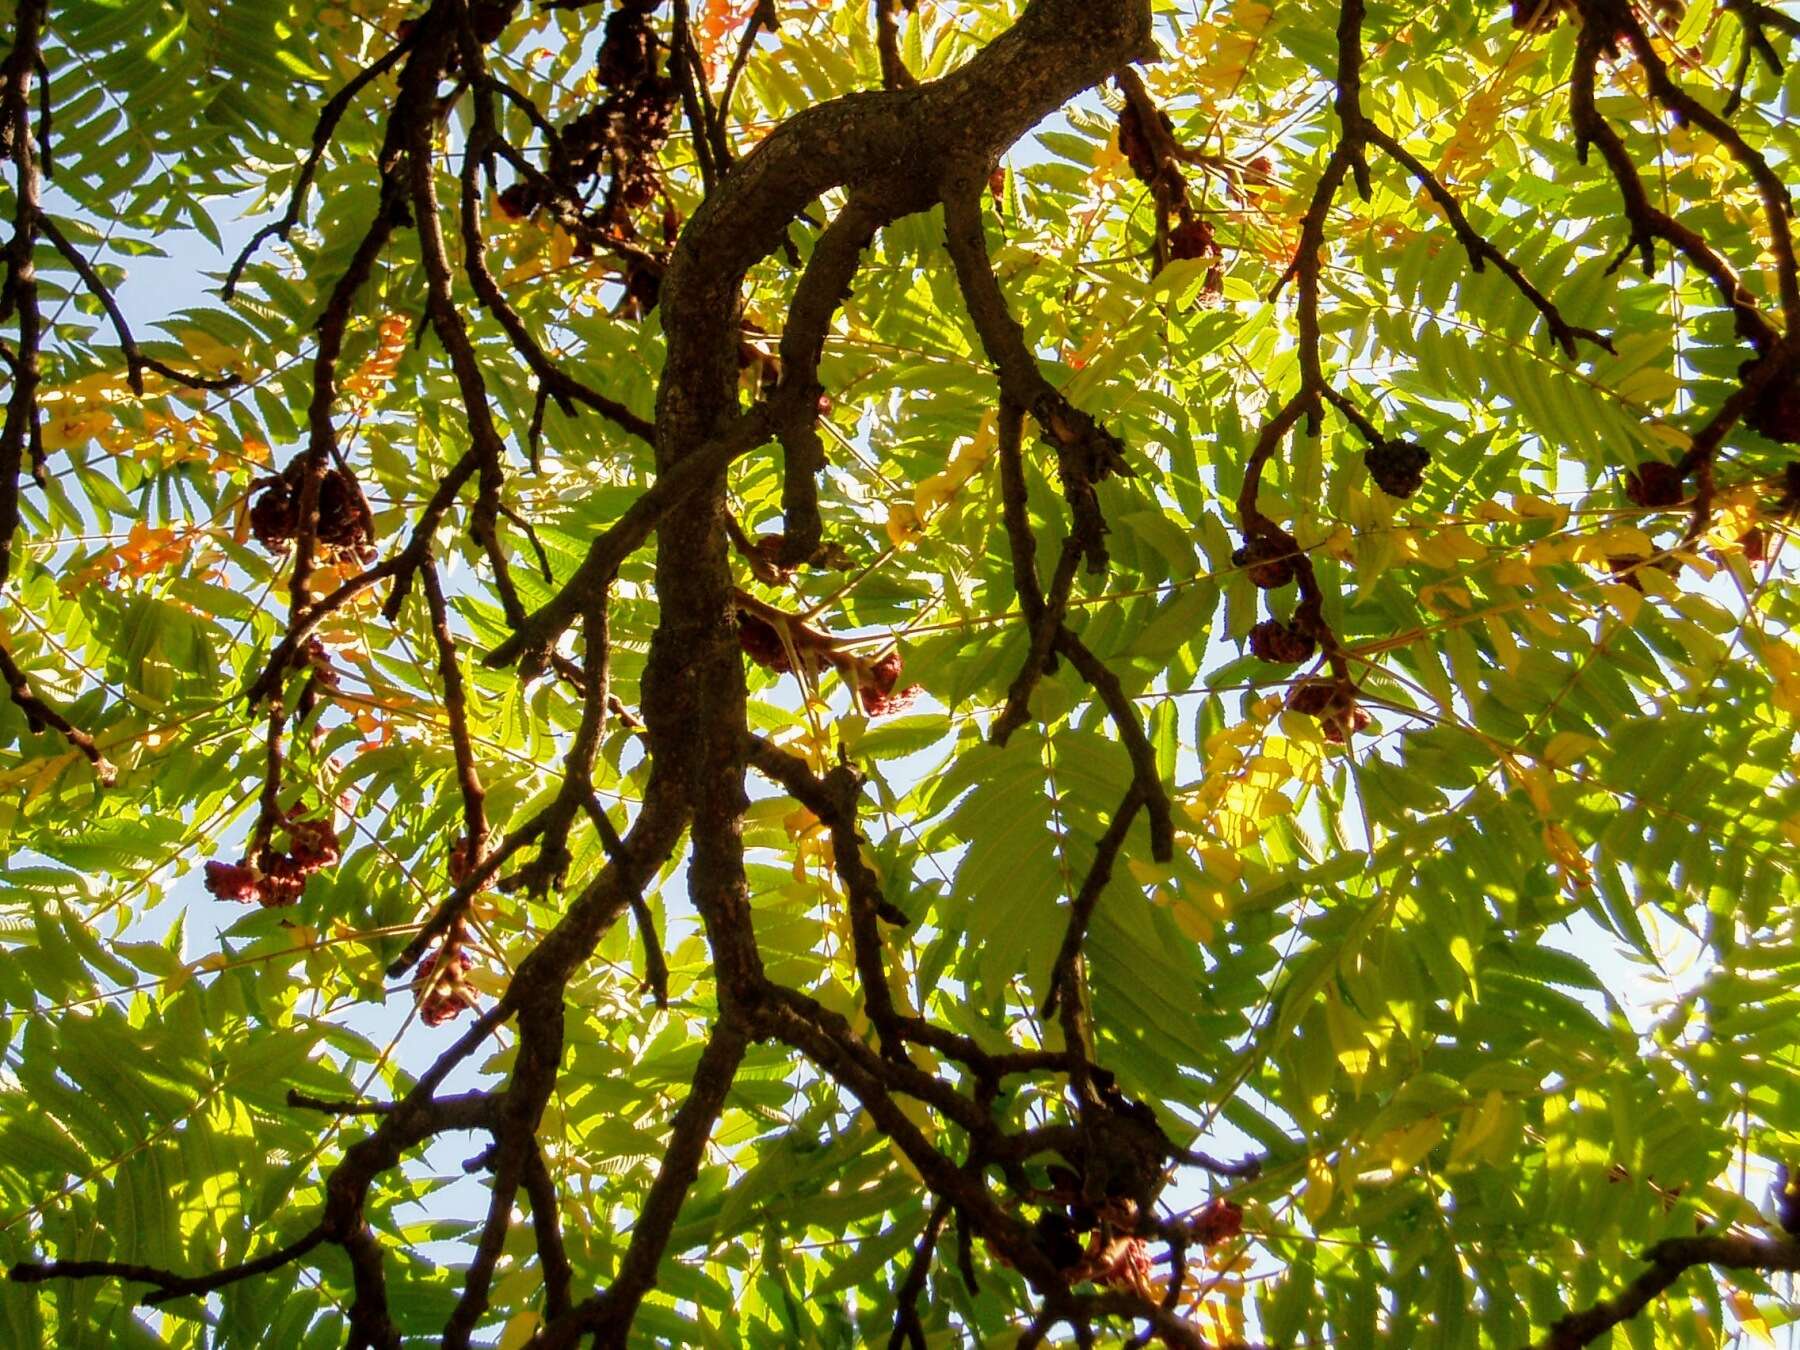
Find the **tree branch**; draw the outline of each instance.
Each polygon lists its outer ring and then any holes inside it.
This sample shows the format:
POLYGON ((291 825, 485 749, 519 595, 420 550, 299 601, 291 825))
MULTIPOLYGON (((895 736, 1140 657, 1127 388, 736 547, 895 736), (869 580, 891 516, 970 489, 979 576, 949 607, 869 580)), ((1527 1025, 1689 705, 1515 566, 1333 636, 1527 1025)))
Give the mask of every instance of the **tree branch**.
POLYGON ((1699 1266, 1778 1272, 1800 1272, 1800 1243, 1790 1239, 1761 1239, 1729 1234, 1671 1238, 1657 1243, 1643 1255, 1648 1267, 1618 1294, 1583 1311, 1571 1313, 1554 1324, 1536 1350, 1576 1350, 1597 1341, 1641 1312, 1650 1302, 1673 1286, 1688 1271, 1699 1266))

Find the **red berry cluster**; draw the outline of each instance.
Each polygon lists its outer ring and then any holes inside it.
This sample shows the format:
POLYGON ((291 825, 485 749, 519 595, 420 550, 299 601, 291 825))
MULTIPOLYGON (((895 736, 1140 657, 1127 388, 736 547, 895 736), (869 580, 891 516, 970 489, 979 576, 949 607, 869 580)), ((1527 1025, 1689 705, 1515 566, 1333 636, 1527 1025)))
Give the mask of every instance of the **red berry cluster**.
POLYGON ((1200 215, 1189 215, 1169 233, 1170 256, 1177 260, 1189 260, 1204 257, 1217 257, 1221 253, 1212 225, 1200 215))
POLYGON ((1223 255, 1211 224, 1200 216, 1189 213, 1184 201, 1182 205, 1183 219, 1169 234, 1170 257, 1174 260, 1211 258, 1215 260, 1206 273, 1199 295, 1201 306, 1215 308, 1223 300, 1223 269, 1218 259, 1223 255))
POLYGON ((1684 476, 1678 467, 1658 461, 1647 461, 1626 477, 1624 491, 1626 498, 1634 504, 1646 508, 1661 508, 1679 505, 1685 497, 1684 476))
POLYGON ((617 89, 637 86, 653 76, 658 41, 647 22, 648 15, 660 6, 660 0, 625 0, 624 4, 607 18, 601 47, 597 57, 595 77, 604 88, 617 89))
POLYGON ((1344 679, 1320 677, 1300 682, 1291 690, 1287 702, 1288 709, 1319 719, 1326 740, 1340 745, 1369 725, 1372 719, 1356 700, 1356 686, 1344 679))
POLYGON ((283 853, 266 844, 257 851, 254 863, 247 857, 235 864, 212 859, 204 865, 204 886, 216 899, 255 903, 267 908, 285 907, 300 900, 307 876, 339 861, 340 841, 330 816, 317 819, 304 818, 305 803, 298 803, 285 814, 279 826, 288 836, 289 849, 283 853))
POLYGON ((778 673, 789 673, 795 668, 789 650, 809 674, 820 674, 832 664, 828 637, 797 623, 790 626, 787 643, 775 625, 755 613, 740 609, 737 614, 739 647, 758 665, 778 673))
POLYGON ((1259 536, 1247 540, 1243 546, 1233 552, 1231 559, 1235 566, 1246 569, 1251 582, 1260 589, 1277 589, 1290 583, 1294 578, 1293 549, 1284 542, 1259 536))
POLYGON ((1217 260, 1223 255, 1210 223, 1196 213, 1188 201, 1186 179, 1177 163, 1158 150, 1159 143, 1172 143, 1175 139, 1174 122, 1164 110, 1155 110, 1159 125, 1154 131, 1146 125, 1137 100, 1128 99, 1118 118, 1118 144, 1135 177, 1152 189, 1157 205, 1159 226, 1174 216, 1179 221, 1168 233, 1169 258, 1175 260, 1210 258, 1216 260, 1207 273, 1200 292, 1200 303, 1208 308, 1218 305, 1223 295, 1223 268, 1217 260))
POLYGON ((1295 665, 1308 660, 1317 649, 1313 635, 1287 623, 1274 618, 1257 623, 1249 633, 1249 649, 1258 659, 1272 664, 1295 665))
POLYGON ((902 662, 898 648, 889 650, 875 662, 867 664, 857 663, 857 694, 864 710, 871 717, 897 713, 911 707, 923 690, 916 685, 896 689, 902 669, 902 662))
POLYGON ((322 640, 316 636, 309 638, 305 647, 297 654, 293 664, 296 669, 304 668, 310 670, 312 678, 316 685, 328 691, 335 692, 341 688, 341 678, 322 640))
MULTIPOLYGON (((318 486, 315 537, 320 548, 365 562, 377 556, 372 541, 371 521, 357 481, 345 470, 333 467, 324 472, 318 486)), ((296 456, 280 475, 259 480, 251 486, 261 490, 248 512, 251 533, 263 547, 273 553, 283 552, 301 530, 300 509, 305 470, 305 456, 296 456)))
POLYGON ((909 708, 923 691, 920 686, 898 687, 904 664, 897 648, 889 648, 878 658, 870 661, 845 648, 835 637, 796 621, 789 623, 786 639, 771 621, 748 609, 740 608, 737 613, 739 646, 759 666, 778 673, 791 673, 796 659, 809 675, 834 667, 842 679, 855 690, 862 709, 871 717, 893 714, 909 708))
POLYGON ((1193 1238, 1203 1245, 1211 1245, 1237 1237, 1242 1233, 1243 1209, 1236 1203, 1216 1196, 1189 1219, 1187 1226, 1193 1238))
POLYGON ((459 1016, 463 1011, 475 1009, 479 997, 467 980, 468 973, 473 967, 473 961, 464 948, 465 935, 459 926, 449 934, 442 945, 427 952, 420 960, 412 987, 421 1019, 427 1026, 436 1026, 459 1016))

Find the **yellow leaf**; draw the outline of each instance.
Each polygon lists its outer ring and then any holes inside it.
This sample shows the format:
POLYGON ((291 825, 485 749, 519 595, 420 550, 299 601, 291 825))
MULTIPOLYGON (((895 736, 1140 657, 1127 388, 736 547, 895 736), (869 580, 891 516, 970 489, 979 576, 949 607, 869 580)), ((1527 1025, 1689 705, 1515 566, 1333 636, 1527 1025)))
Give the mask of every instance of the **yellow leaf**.
POLYGON ((1324 1159, 1314 1157, 1306 1161, 1306 1182, 1301 1195, 1301 1206, 1309 1221, 1316 1226, 1330 1208, 1335 1197, 1336 1184, 1332 1168, 1324 1159))
POLYGON ((1554 522, 1554 528, 1561 529, 1568 519, 1569 508, 1533 494, 1515 494, 1512 501, 1513 508, 1521 517, 1530 518, 1548 519, 1554 522))
POLYGON ((1264 820, 1291 813, 1293 806, 1292 801, 1280 792, 1270 791, 1261 794, 1256 804, 1255 811, 1256 820, 1264 820))
POLYGON ((1549 789, 1551 785, 1551 778, 1542 768, 1522 764, 1509 760, 1508 767, 1512 775, 1526 793, 1534 808, 1540 815, 1549 816, 1552 810, 1549 789))
POLYGON ((1497 584, 1524 588, 1532 586, 1536 581, 1536 574, 1530 566, 1515 558, 1505 558, 1498 562, 1492 570, 1492 580, 1497 584))
POLYGON ((1529 549, 1528 560, 1531 567, 1540 567, 1568 560, 1575 550, 1571 541, 1557 538, 1545 538, 1534 542, 1529 549))
MULTIPOLYGON (((1243 864, 1237 853, 1211 845, 1202 845, 1199 850, 1204 870, 1210 875, 1222 878, 1227 883, 1234 883, 1241 879, 1243 874, 1243 864)), ((1796 829, 1800 831, 1800 822, 1796 822, 1796 829)))
POLYGON ((888 504, 886 528, 890 541, 896 548, 903 547, 921 532, 922 526, 919 514, 911 502, 896 502, 888 504))
POLYGON ((0 788, 8 788, 29 780, 43 772, 51 765, 61 766, 69 763, 78 752, 71 750, 52 756, 38 757, 27 760, 9 769, 0 772, 0 788))
POLYGON ((1251 757, 1244 767, 1246 773, 1268 775, 1270 786, 1284 782, 1291 776, 1290 766, 1285 758, 1264 754, 1259 754, 1251 757))
POLYGON ((1743 1290, 1733 1290, 1728 1297, 1728 1302, 1741 1328, 1760 1344, 1772 1347, 1776 1345, 1770 1327, 1758 1309, 1752 1295, 1743 1290))
POLYGON ((1427 1117, 1404 1128, 1391 1131, 1385 1136, 1378 1147, 1378 1154, 1387 1162, 1391 1176, 1395 1179, 1405 1176, 1434 1148, 1441 1138, 1444 1130, 1443 1122, 1435 1117, 1427 1117))
POLYGON ((26 787, 23 797, 23 803, 28 804, 48 790, 61 776, 64 770, 75 760, 78 752, 72 750, 60 755, 50 757, 42 761, 42 766, 26 787))
POLYGON ((949 500, 954 494, 956 486, 948 474, 940 472, 929 476, 915 487, 913 506, 920 519, 928 516, 933 509, 949 500))
POLYGON ((1462 1112, 1456 1136, 1452 1144, 1450 1162, 1454 1164, 1466 1160, 1493 1135, 1499 1125, 1503 1112, 1503 1099, 1499 1089, 1490 1089, 1479 1106, 1467 1108, 1462 1112))
POLYGON ((1628 626, 1634 624, 1644 604, 1644 595, 1636 588, 1622 582, 1610 582, 1601 584, 1599 589, 1608 602, 1619 614, 1624 623, 1628 626))
POLYGON ((1625 526, 1615 526, 1602 531, 1596 536, 1595 541, 1605 552, 1612 554, 1627 554, 1647 556, 1658 552, 1648 533, 1635 527, 1625 526))
POLYGON ((1542 761, 1554 768, 1567 768, 1599 747, 1600 742, 1594 738, 1573 732, 1561 732, 1551 738, 1540 757, 1542 761))
POLYGON ((536 1309, 524 1309, 508 1320, 503 1329, 497 1344, 497 1350, 517 1350, 529 1343, 539 1326, 540 1316, 536 1309))

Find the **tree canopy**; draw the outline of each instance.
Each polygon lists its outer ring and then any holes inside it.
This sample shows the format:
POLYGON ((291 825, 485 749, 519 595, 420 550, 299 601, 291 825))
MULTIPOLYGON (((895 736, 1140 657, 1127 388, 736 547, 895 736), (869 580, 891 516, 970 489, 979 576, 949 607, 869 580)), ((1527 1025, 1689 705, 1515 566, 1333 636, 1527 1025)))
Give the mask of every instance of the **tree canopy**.
POLYGON ((0 1339, 10 1346, 1143 1345, 1634 1347, 1775 1343, 1800 1259, 1800 1047, 1795 526, 1800 497, 1800 287, 1789 190, 1800 153, 1800 7, 1757 0, 218 0, 14 0, 0 4, 0 676, 0 1339))

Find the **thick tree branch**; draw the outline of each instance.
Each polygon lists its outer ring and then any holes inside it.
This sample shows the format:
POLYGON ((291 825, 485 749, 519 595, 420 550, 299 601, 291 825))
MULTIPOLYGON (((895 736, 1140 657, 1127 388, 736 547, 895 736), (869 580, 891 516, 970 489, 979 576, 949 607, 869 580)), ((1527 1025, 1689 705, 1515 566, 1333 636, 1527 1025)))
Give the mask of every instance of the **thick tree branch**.
POLYGON ((1585 1310, 1569 1314, 1553 1325, 1536 1350, 1577 1350, 1610 1335, 1611 1331, 1639 1314, 1650 1302, 1674 1286, 1686 1272, 1700 1266, 1771 1272, 1800 1272, 1800 1242, 1726 1234, 1671 1238, 1657 1243, 1643 1255, 1649 1266, 1618 1294, 1585 1310))
POLYGON ((946 240, 966 304, 987 355, 995 367, 1004 398, 1029 411, 1058 453, 1059 474, 1072 519, 1072 536, 1093 573, 1103 572, 1108 561, 1104 540, 1107 530, 1095 492, 1095 484, 1111 474, 1131 475, 1123 444, 1088 414, 1074 407, 1043 375, 1001 291, 988 255, 978 186, 955 188, 945 200, 946 240))
POLYGON ((655 1284, 658 1267, 682 1205, 703 1161, 705 1150, 748 1045, 744 1033, 730 1023, 720 1023, 714 1029, 697 1066, 689 1092, 675 1116, 658 1175, 642 1205, 621 1265, 606 1291, 583 1302, 569 1314, 548 1324, 531 1343, 543 1350, 561 1350, 592 1334, 597 1348, 625 1347, 632 1321, 643 1298, 655 1284))

